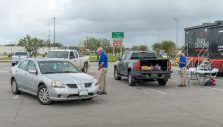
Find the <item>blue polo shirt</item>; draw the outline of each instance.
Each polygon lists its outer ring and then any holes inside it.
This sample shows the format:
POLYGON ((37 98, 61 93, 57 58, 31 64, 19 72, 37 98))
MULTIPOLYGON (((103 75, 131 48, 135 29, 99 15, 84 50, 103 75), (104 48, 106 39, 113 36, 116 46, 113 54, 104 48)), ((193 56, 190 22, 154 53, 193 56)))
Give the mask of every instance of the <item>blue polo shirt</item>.
POLYGON ((181 56, 179 62, 181 62, 185 63, 183 64, 180 63, 179 66, 181 68, 185 67, 187 62, 186 59, 186 58, 183 54, 182 57, 181 56))
POLYGON ((98 63, 100 67, 101 62, 104 62, 104 66, 102 67, 107 68, 108 68, 108 58, 106 53, 104 52, 103 51, 101 55, 98 63))

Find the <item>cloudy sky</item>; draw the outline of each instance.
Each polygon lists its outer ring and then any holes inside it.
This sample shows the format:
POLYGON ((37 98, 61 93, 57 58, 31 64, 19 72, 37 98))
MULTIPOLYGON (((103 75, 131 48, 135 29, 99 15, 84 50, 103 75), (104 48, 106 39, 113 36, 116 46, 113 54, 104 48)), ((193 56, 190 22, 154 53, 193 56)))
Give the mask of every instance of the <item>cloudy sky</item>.
POLYGON ((112 40, 111 36, 111 32, 120 31, 125 33, 124 43, 129 47, 133 45, 140 44, 152 45, 155 42, 159 40, 169 40, 176 41, 176 20, 173 18, 179 18, 179 40, 178 44, 181 45, 184 43, 184 28, 201 24, 205 22, 213 22, 217 20, 223 20, 223 0, 0 0, 0 44, 14 43, 27 34, 43 39, 48 39, 49 31, 50 29, 51 41, 53 41, 53 17, 56 17, 56 41, 63 43, 65 45, 76 45, 87 37, 107 38, 107 39, 112 40))

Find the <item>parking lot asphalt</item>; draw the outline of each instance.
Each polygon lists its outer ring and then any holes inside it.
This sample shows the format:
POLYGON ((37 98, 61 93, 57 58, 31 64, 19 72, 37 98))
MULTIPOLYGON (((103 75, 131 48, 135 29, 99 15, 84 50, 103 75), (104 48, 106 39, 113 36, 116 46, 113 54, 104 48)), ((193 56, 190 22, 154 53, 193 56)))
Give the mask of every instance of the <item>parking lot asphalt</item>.
MULTIPOLYGON (((36 97, 25 93, 18 95, 13 95, 10 86, 10 77, 9 73, 10 63, 0 63, 0 122, 2 127, 221 127, 223 124, 222 117, 223 119, 223 78, 217 78, 217 86, 211 87, 201 87, 194 81, 186 87, 181 88, 177 86, 180 82, 180 77, 175 72, 169 80, 166 86, 158 86, 156 82, 143 82, 134 87, 129 87, 126 78, 120 81, 113 80, 113 63, 110 63, 107 79, 107 88, 108 94, 99 96, 90 101, 78 101, 56 102, 51 105, 42 105, 37 101, 36 97)), ((92 63, 88 73, 98 78, 97 63, 92 63)))

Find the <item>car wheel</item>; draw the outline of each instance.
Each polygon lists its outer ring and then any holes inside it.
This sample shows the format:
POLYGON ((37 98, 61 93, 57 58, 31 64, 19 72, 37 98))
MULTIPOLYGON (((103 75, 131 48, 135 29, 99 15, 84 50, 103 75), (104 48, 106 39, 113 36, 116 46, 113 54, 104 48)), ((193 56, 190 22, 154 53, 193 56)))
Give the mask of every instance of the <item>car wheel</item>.
POLYGON ((12 79, 11 84, 12 93, 16 95, 20 94, 22 92, 19 90, 18 89, 17 83, 15 79, 12 79))
POLYGON ((161 86, 165 86, 167 82, 167 81, 163 79, 159 79, 158 82, 159 85, 161 86))
POLYGON ((44 105, 48 105, 52 103, 52 102, 49 97, 49 92, 46 86, 44 85, 43 85, 39 87, 38 90, 37 97, 39 102, 44 105))
POLYGON ((132 78, 132 74, 131 70, 128 74, 128 82, 130 86, 135 86, 136 84, 136 80, 133 76, 132 78))
POLYGON ((118 74, 116 67, 114 70, 114 78, 117 80, 121 80, 121 78, 122 77, 118 76, 118 74))
POLYGON ((89 64, 85 63, 83 68, 83 72, 86 73, 87 73, 88 69, 88 65, 89 64))

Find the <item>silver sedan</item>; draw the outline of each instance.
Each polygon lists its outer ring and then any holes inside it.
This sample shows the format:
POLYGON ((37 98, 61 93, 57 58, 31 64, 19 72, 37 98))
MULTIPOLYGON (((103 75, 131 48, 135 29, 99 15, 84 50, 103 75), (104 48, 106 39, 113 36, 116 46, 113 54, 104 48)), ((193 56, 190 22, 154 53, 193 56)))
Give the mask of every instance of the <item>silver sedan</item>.
POLYGON ((21 92, 25 92, 36 96, 41 104, 50 104, 54 101, 76 100, 80 99, 85 100, 90 100, 98 95, 99 91, 99 87, 97 79, 90 75, 82 72, 78 69, 73 64, 66 60, 62 59, 57 59, 41 58, 37 59, 31 58, 22 61, 15 66, 11 68, 10 73, 11 71, 11 89, 14 94, 20 94, 21 92))

